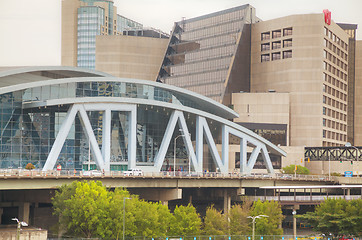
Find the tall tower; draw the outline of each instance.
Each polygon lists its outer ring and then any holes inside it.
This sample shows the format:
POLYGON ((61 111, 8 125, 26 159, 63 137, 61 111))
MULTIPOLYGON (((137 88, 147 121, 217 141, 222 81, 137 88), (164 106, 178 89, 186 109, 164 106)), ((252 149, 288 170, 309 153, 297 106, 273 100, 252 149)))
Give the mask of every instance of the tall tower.
POLYGON ((95 69, 96 37, 98 35, 122 35, 123 30, 131 28, 137 29, 142 28, 142 24, 136 22, 117 14, 117 9, 114 5, 112 0, 62 0, 62 51, 61 64, 65 66, 77 66, 91 69, 95 69))

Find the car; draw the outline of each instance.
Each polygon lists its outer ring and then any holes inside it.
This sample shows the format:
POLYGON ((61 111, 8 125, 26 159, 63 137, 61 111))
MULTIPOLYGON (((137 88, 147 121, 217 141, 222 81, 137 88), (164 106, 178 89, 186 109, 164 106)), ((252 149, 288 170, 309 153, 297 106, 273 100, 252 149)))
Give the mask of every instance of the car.
POLYGON ((130 169, 128 170, 123 172, 123 175, 126 176, 141 176, 143 175, 143 171, 139 169, 130 169))
POLYGON ((92 177, 93 176, 97 177, 102 176, 102 172, 97 170, 91 170, 89 171, 85 171, 83 172, 83 176, 88 176, 92 177))

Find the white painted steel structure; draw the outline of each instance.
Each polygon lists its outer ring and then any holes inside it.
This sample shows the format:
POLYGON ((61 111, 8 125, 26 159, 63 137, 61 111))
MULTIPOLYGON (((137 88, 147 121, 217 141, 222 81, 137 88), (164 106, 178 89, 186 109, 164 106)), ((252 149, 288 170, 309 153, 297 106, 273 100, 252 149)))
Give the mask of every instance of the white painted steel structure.
MULTIPOLYGON (((116 112, 121 112, 125 115, 126 121, 124 131, 127 135, 126 150, 128 168, 139 168, 146 172, 156 172, 161 171, 165 161, 169 146, 173 139, 175 130, 181 129, 183 133, 182 138, 194 172, 202 172, 206 170, 204 155, 204 140, 205 140, 215 167, 222 173, 229 173, 229 140, 231 135, 240 139, 240 173, 250 174, 260 154, 269 173, 274 173, 269 153, 285 156, 285 152, 268 141, 249 130, 226 119, 238 116, 235 112, 223 105, 205 97, 187 90, 159 83, 140 80, 115 78, 98 72, 64 68, 63 71, 67 73, 67 78, 61 78, 63 68, 59 67, 53 68, 43 68, 43 73, 38 73, 42 69, 36 68, 17 72, 13 70, 8 73, 0 73, 0 79, 10 79, 14 74, 14 82, 0 88, 0 97, 10 93, 21 95, 21 112, 31 111, 28 115, 34 117, 38 109, 42 109, 42 112, 53 112, 48 109, 56 108, 67 110, 64 118, 58 118, 59 129, 52 144, 42 167, 43 170, 50 170, 54 169, 73 126, 77 124, 76 119, 80 120, 82 128, 98 169, 107 171, 111 170, 111 150, 113 125, 112 114, 116 112), (145 163, 139 162, 137 152, 137 146, 140 142, 145 143, 146 131, 152 127, 141 126, 138 115, 157 108, 153 113, 157 114, 159 108, 168 114, 159 116, 165 123, 165 131, 159 145, 153 145, 152 151, 157 148, 156 154, 151 155, 152 160, 145 163), (94 132, 90 117, 92 112, 101 113, 101 148, 94 132), (79 95, 78 90, 85 94, 86 90, 81 87, 85 84, 92 86, 101 86, 94 90, 96 97, 79 95), (216 131, 220 132, 218 144, 215 138, 215 130, 210 130, 210 123, 215 124, 219 127, 216 131), (33 78, 32 71, 49 78, 33 78), (190 116, 195 119, 195 125, 190 128, 190 116), (247 158, 247 149, 253 149, 248 160, 247 158), (142 129, 143 133, 141 142, 138 127, 142 129), (57 74, 57 79, 51 79, 51 73, 57 74), (23 73, 22 81, 15 82, 23 73), (194 129, 191 135, 196 137, 191 140, 190 129, 194 129), (28 76, 32 77, 31 81, 25 80, 28 76), (219 143, 221 147, 221 157, 218 148, 219 143), (49 93, 47 89, 53 90, 54 94, 49 93), (70 76, 72 72, 76 73, 74 77, 70 76), (107 94, 105 88, 111 89, 107 94), (133 89, 131 94, 128 89, 133 89), (91 78, 88 74, 94 74, 91 78), (85 76, 81 76, 86 72, 85 76)), ((34 122, 24 124, 19 121, 30 118, 24 114, 20 116, 18 125, 30 126, 29 129, 33 128, 34 122)), ((142 156, 145 160, 144 148, 142 145, 142 156)), ((14 136, 10 134, 9 139, 14 136)), ((16 111, 15 107, 12 111, 16 111)))

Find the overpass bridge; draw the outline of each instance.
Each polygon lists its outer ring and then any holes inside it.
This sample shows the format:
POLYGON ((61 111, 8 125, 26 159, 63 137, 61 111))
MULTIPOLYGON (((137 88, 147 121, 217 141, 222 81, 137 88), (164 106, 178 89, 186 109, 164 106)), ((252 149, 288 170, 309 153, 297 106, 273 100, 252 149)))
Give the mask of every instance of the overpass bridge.
MULTIPOLYGON (((137 194, 143 199, 162 202, 169 205, 171 210, 175 205, 193 203, 202 213, 211 203, 227 212, 233 202, 240 202, 243 196, 252 196, 256 198, 264 198, 265 187, 276 186, 332 186, 344 182, 345 178, 330 177, 321 175, 251 174, 245 175, 238 173, 206 173, 200 174, 184 172, 167 172, 145 173, 141 176, 125 176, 120 172, 95 172, 49 171, 6 170, 0 172, 0 213, 2 222, 7 223, 7 219, 16 216, 30 223, 47 229, 57 221, 51 214, 51 199, 59 187, 64 184, 68 184, 76 180, 99 180, 106 186, 110 188, 125 187, 133 194, 137 194)), ((354 180, 356 185, 362 178, 349 178, 348 182, 354 180)), ((312 192, 314 204, 319 201, 314 197, 318 193, 312 192)), ((267 200, 273 196, 268 189, 267 200)), ((293 207, 295 203, 290 203, 293 207)))

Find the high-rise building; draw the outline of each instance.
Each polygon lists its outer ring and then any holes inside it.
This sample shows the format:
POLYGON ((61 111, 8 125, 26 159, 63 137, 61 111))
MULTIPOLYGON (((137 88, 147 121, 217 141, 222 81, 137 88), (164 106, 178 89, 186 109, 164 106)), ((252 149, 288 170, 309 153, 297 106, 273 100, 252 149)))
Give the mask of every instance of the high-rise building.
POLYGON ((347 110, 348 76, 348 49, 349 37, 344 30, 322 14, 312 14, 294 15, 257 23, 252 25, 251 58, 251 92, 267 92, 271 89, 276 92, 287 92, 290 96, 290 124, 289 128, 290 146, 335 146, 344 145, 347 140, 347 110))
POLYGON ((117 14, 117 9, 113 4, 113 0, 62 0, 62 49, 61 64, 64 66, 77 66, 91 69, 95 69, 96 49, 96 36, 101 35, 121 35, 123 31, 129 28, 142 28, 142 24, 136 22, 117 14))
POLYGON ((250 23, 254 23, 260 20, 255 15, 255 8, 247 4, 237 7, 195 18, 183 20, 175 23, 170 39, 169 45, 158 77, 158 81, 184 88, 204 95, 217 101, 225 103, 230 93, 236 91, 249 91, 250 57, 250 23))

